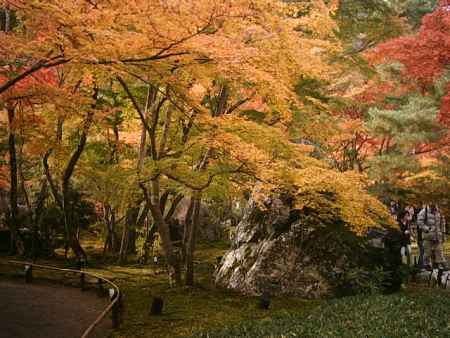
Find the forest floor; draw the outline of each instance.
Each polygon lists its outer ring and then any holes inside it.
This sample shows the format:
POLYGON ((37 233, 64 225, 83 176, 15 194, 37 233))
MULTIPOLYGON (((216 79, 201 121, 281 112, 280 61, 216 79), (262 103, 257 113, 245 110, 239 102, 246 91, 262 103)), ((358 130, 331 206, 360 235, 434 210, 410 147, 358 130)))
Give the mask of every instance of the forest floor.
MULTIPOLYGON (((368 321, 376 323, 385 321, 395 323, 395 315, 399 320, 399 326, 387 325, 387 329, 407 333, 412 331, 401 329, 408 321, 415 322, 424 315, 426 332, 437 333, 432 337, 450 337, 450 327, 446 323, 444 336, 435 326, 442 327, 444 322, 448 323, 450 307, 450 292, 438 290, 433 291, 413 286, 395 296, 378 296, 349 298, 334 301, 324 300, 306 300, 283 297, 273 298, 270 311, 257 309, 258 298, 254 297, 246 297, 231 291, 216 288, 212 282, 212 275, 217 256, 222 256, 229 246, 225 242, 208 243, 199 245, 195 260, 196 280, 195 287, 169 288, 166 269, 158 264, 151 263, 144 266, 132 259, 126 264, 119 265, 112 261, 103 262, 100 258, 98 248, 92 243, 85 244, 93 258, 86 270, 98 273, 114 281, 121 289, 124 295, 124 313, 122 325, 112 333, 112 337, 153 337, 157 338, 203 336, 200 332, 208 332, 208 337, 266 337, 265 333, 269 324, 269 332, 279 332, 287 322, 282 318, 290 318, 292 325, 302 322, 316 322, 324 326, 310 328, 313 332, 324 329, 322 337, 338 337, 343 323, 354 323, 348 317, 353 314, 356 316, 355 323, 368 321), (150 307, 153 296, 160 296, 164 301, 163 316, 150 316, 150 307), (333 334, 332 323, 322 318, 327 309, 333 309, 337 313, 347 313, 348 316, 336 317, 335 328, 338 335, 333 334), (367 308, 372 300, 381 315, 375 322, 367 317, 367 308), (437 306, 434 317, 426 308, 426 304, 432 304, 437 306), (404 310, 409 308, 413 309, 410 316, 404 310), (433 318, 439 316, 445 316, 443 323, 442 318, 433 318), (434 298, 435 293, 441 295, 434 298)), ((79 282, 66 276, 36 270, 33 275, 42 280, 50 280, 75 286, 79 282)), ((18 268, 6 264, 9 257, 0 257, 0 275, 18 275, 18 268)), ((69 263, 61 257, 50 260, 40 260, 36 263, 64 267, 71 267, 69 263)), ((292 331, 292 336, 309 336, 297 327, 297 331, 292 331)), ((365 326, 356 326, 355 330, 364 330, 365 326)), ((446 251, 450 255, 450 244, 446 251)), ((354 333, 363 331, 348 331, 354 333)))

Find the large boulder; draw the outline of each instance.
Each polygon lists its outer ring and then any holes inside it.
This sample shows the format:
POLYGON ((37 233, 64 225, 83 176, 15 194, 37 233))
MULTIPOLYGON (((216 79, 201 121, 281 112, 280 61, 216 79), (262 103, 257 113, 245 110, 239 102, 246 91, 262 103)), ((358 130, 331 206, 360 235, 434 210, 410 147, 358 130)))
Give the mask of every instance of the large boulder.
MULTIPOLYGON (((311 208, 296 209, 293 199, 284 194, 265 200, 262 204, 251 198, 236 231, 231 249, 225 254, 215 272, 216 285, 232 289, 248 295, 259 295, 263 294, 299 296, 305 298, 316 298, 335 293, 342 283, 347 284, 346 278, 354 271, 361 272, 356 278, 362 278, 360 284, 367 283, 365 279, 373 276, 358 268, 363 265, 368 271, 375 270, 369 257, 369 246, 363 236, 351 231, 349 226, 341 219, 335 218, 327 223, 311 208)), ((331 193, 327 198, 334 198, 331 193)))
POLYGON ((283 203, 281 199, 277 198, 272 201, 271 209, 263 211, 257 206, 255 200, 250 200, 242 220, 237 227, 233 242, 233 249, 227 252, 216 272, 215 277, 216 284, 239 291, 245 294, 254 295, 265 293, 274 294, 288 294, 306 297, 318 297, 329 292, 329 284, 321 275, 317 265, 312 262, 312 258, 304 253, 298 241, 312 230, 303 226, 298 216, 283 203))

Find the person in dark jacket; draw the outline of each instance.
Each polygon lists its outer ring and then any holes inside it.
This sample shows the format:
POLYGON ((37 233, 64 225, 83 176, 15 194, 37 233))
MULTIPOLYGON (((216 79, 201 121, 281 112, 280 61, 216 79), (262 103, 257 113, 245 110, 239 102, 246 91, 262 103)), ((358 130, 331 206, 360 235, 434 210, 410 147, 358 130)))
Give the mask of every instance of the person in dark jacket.
POLYGON ((398 223, 402 234, 401 243, 401 254, 403 262, 409 265, 411 264, 411 223, 410 221, 411 217, 408 211, 404 210, 398 214, 398 223))

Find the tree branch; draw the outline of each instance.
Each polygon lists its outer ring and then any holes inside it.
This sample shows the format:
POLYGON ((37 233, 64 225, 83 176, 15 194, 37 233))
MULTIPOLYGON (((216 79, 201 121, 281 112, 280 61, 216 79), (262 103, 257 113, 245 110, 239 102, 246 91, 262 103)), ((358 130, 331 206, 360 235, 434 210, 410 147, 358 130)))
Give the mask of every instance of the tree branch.
POLYGON ((151 133, 151 129, 147 122, 147 121, 134 96, 133 96, 126 83, 120 76, 117 76, 117 79, 124 89, 132 103, 138 114, 145 128, 150 135, 151 133))
POLYGON ((166 222, 168 222, 173 216, 177 207, 184 197, 184 195, 180 193, 178 194, 177 194, 173 200, 170 208, 165 217, 166 222))
POLYGON ((63 59, 65 58, 58 60, 50 62, 48 61, 42 60, 38 62, 33 66, 27 70, 18 75, 14 78, 6 82, 0 86, 0 94, 1 94, 19 82, 31 75, 35 73, 41 69, 50 68, 60 65, 64 64, 70 61, 70 59, 63 59))

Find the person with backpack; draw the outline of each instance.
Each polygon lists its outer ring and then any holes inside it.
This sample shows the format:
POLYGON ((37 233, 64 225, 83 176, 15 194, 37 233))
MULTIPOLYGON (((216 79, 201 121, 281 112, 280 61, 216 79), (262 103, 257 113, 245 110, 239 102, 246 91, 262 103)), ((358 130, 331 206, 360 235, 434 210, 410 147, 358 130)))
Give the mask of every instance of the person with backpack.
POLYGON ((422 233, 422 237, 424 246, 424 269, 441 268, 445 268, 445 263, 446 263, 443 251, 443 244, 445 239, 446 229, 445 219, 441 214, 437 205, 433 204, 429 206, 425 204, 424 208, 419 213, 417 219, 417 224, 422 233))

